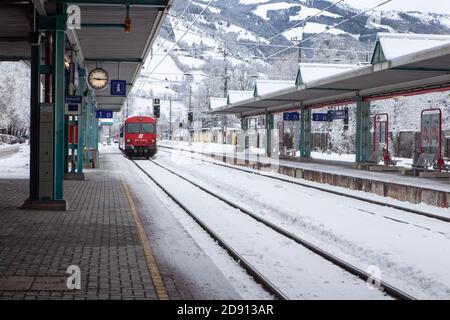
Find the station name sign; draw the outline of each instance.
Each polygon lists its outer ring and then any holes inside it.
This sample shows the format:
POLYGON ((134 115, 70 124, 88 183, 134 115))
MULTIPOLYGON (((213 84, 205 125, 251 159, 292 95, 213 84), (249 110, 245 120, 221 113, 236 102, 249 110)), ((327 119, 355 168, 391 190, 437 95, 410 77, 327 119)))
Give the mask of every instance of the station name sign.
POLYGON ((283 115, 283 120, 286 121, 299 121, 300 117, 299 113, 297 112, 284 112, 283 115))
POLYGON ((97 110, 96 113, 96 118, 104 118, 111 119, 113 116, 113 111, 111 110, 97 110))

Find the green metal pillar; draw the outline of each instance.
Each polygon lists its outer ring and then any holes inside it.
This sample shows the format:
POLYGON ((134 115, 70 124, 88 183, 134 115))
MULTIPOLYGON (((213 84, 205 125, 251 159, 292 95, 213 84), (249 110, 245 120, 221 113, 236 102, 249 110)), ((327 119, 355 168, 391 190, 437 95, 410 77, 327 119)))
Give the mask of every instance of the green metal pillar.
POLYGON ((86 117, 85 115, 86 122, 85 127, 86 125, 86 130, 84 134, 84 150, 86 150, 86 163, 89 163, 91 157, 89 153, 89 149, 91 145, 92 137, 91 139, 92 125, 92 119, 91 115, 92 111, 92 95, 90 90, 89 89, 88 94, 86 101, 86 117))
POLYGON ((306 109, 303 105, 300 110, 301 115, 300 120, 301 121, 300 128, 300 139, 299 143, 300 151, 300 157, 311 157, 312 142, 311 125, 311 109, 306 109))
POLYGON ((66 173, 68 172, 69 150, 68 135, 67 133, 69 129, 69 116, 65 116, 64 125, 64 133, 65 131, 64 140, 64 172, 66 173))
POLYGON ((54 186, 53 200, 63 200, 64 196, 63 187, 64 179, 64 143, 65 139, 64 124, 64 94, 65 88, 64 75, 65 71, 64 66, 65 34, 64 28, 58 28, 54 31, 53 44, 53 91, 54 113, 54 186))
POLYGON ((93 139, 92 148, 96 150, 98 149, 98 144, 99 126, 98 119, 95 117, 93 117, 93 128, 92 135, 93 139))
POLYGON ((248 127, 248 123, 247 118, 243 117, 242 116, 240 120, 241 124, 241 130, 244 131, 242 132, 247 131, 248 127))
POLYGON ((356 150, 356 162, 361 163, 365 162, 369 160, 371 147, 370 130, 370 101, 364 101, 361 97, 357 97, 356 100, 356 150))
POLYGON ((41 51, 41 45, 31 46, 31 84, 30 107, 30 187, 30 193, 29 200, 39 200, 39 153, 40 111, 41 88, 40 73, 41 51))
POLYGON ((271 129, 273 129, 273 115, 272 115, 266 111, 265 114, 265 119, 266 139, 266 156, 269 157, 271 156, 271 129))
POLYGON ((78 132, 77 155, 77 173, 82 175, 83 171, 83 149, 84 141, 83 136, 85 131, 85 123, 84 119, 86 114, 86 98, 84 95, 84 85, 85 77, 86 73, 84 69, 79 69, 79 84, 78 93, 82 98, 82 102, 81 115, 78 115, 77 119, 78 119, 78 132))
MULTIPOLYGON (((69 121, 69 116, 65 115, 64 118, 64 173, 68 173, 69 170, 68 166, 69 162, 69 143, 68 139, 69 121)), ((69 72, 65 69, 65 92, 66 96, 71 94, 70 90, 70 76, 69 72)))

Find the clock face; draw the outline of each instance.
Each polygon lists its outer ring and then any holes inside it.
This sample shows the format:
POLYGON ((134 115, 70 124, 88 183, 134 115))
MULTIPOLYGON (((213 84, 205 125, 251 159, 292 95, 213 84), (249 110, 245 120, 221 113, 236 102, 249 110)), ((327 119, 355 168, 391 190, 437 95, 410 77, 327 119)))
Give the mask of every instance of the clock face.
POLYGON ((90 85, 95 89, 103 89, 108 85, 109 79, 108 73, 103 69, 99 68, 95 68, 89 73, 88 80, 90 85))

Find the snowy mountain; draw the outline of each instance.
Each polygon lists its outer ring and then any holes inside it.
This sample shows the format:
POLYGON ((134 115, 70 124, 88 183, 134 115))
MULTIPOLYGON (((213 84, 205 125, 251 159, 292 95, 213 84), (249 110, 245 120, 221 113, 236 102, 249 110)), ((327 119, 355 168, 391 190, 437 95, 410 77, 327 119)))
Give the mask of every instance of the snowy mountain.
POLYGON ((266 78, 292 80, 296 74, 298 58, 297 40, 303 39, 301 57, 303 62, 325 62, 352 63, 368 61, 379 32, 450 34, 450 14, 414 11, 414 6, 404 3, 400 6, 396 0, 373 11, 363 12, 383 1, 363 0, 330 1, 321 0, 215 0, 207 7, 209 0, 176 0, 155 44, 151 56, 147 61, 135 90, 136 95, 149 99, 153 97, 168 98, 168 96, 181 101, 193 110, 203 110, 207 108, 208 96, 224 97, 225 75, 227 75, 227 90, 250 90, 256 77, 260 79, 266 78), (202 15, 197 20, 197 15, 203 11, 202 15))

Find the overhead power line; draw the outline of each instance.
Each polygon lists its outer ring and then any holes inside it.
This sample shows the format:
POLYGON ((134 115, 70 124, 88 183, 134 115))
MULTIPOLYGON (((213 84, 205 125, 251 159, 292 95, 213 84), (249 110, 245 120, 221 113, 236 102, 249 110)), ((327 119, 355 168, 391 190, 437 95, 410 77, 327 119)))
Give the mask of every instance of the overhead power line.
POLYGON ((266 58, 270 58, 292 48, 296 47, 300 44, 312 39, 318 36, 336 28, 341 25, 358 17, 387 3, 391 2, 393 0, 387 0, 375 6, 361 12, 334 25, 330 28, 323 31, 315 34, 299 42, 298 43, 283 49, 268 56, 266 58))
POLYGON ((157 64, 150 72, 149 74, 152 74, 157 68, 165 59, 170 53, 181 41, 187 33, 191 28, 208 8, 214 0, 210 0, 206 6, 203 9, 196 17, 192 23, 190 24, 188 28, 183 34, 177 41, 169 50, 166 54, 157 64))
MULTIPOLYGON (((345 0, 340 0, 336 2, 321 10, 317 12, 313 15, 308 17, 307 18, 300 21, 289 28, 273 36, 266 40, 270 41, 288 31, 291 30, 296 27, 305 23, 311 19, 319 15, 327 10, 332 7, 344 1, 345 0)), ((261 46, 261 44, 258 44, 253 47, 250 48, 246 51, 248 52, 258 47, 259 46, 261 46)))
POLYGON ((163 47, 163 45, 168 38, 174 33, 174 29, 183 18, 184 15, 188 9, 191 4, 192 4, 193 0, 190 0, 186 7, 184 9, 180 16, 180 17, 173 27, 171 32, 169 34, 167 38, 163 40, 163 41, 159 46, 155 52, 156 53, 158 52, 161 47, 163 47))
MULTIPOLYGON (((163 41, 160 45, 156 50, 150 57, 150 59, 149 63, 152 61, 153 57, 158 52, 165 42, 170 36, 173 32, 173 30, 169 33, 168 37, 163 40, 163 41)), ((182 12, 181 14, 181 18, 182 18, 191 4, 193 0, 189 0, 188 4, 186 6, 182 12)), ((141 92, 143 88, 144 84, 145 83, 142 83, 139 89, 139 92, 141 92)), ((179 19, 175 26, 182 20, 180 19, 179 19)))
MULTIPOLYGON (((223 43, 232 43, 245 46, 247 45, 251 45, 256 46, 254 42, 246 42, 231 40, 226 40, 198 33, 193 31, 189 31, 188 33, 191 34, 196 35, 203 38, 212 40, 223 43)), ((332 49, 328 48, 301 47, 301 49, 307 50, 324 51, 348 52, 359 53, 367 53, 367 51, 357 50, 332 49)), ((266 47, 285 48, 289 48, 292 46, 290 45, 282 45, 266 43, 260 43, 256 45, 259 46, 266 47)), ((186 31, 186 29, 173 28, 176 30, 181 31, 186 31)), ((157 54, 153 54, 154 57, 157 54)), ((158 55, 162 55, 164 54, 160 54, 158 55)))

